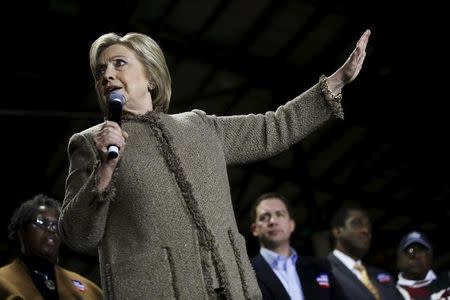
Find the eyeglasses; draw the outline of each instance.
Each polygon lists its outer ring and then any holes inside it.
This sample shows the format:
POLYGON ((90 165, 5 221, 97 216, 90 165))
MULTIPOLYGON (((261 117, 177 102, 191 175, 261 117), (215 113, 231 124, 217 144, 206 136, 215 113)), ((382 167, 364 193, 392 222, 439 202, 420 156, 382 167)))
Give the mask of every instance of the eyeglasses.
POLYGON ((37 217, 37 218, 32 220, 31 223, 38 227, 42 229, 47 229, 53 231, 58 231, 58 221, 49 220, 41 217, 37 217))

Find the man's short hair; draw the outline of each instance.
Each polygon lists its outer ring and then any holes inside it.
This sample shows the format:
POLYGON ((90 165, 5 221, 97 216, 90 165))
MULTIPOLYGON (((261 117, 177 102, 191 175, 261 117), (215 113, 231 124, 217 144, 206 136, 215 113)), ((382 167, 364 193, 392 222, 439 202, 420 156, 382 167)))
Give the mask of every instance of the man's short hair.
POLYGON ((281 194, 279 193, 274 192, 270 192, 261 195, 257 198, 253 204, 251 211, 251 218, 253 223, 254 221, 255 223, 257 214, 256 210, 259 204, 263 201, 267 199, 274 198, 280 199, 285 205, 287 209, 287 211, 290 217, 292 217, 291 208, 290 204, 287 198, 281 194))
POLYGON ((342 227, 345 225, 345 221, 348 219, 349 213, 350 211, 357 210, 361 211, 367 214, 366 210, 360 205, 358 203, 354 202, 348 202, 339 207, 333 215, 331 219, 330 227, 333 229, 338 227, 342 227))

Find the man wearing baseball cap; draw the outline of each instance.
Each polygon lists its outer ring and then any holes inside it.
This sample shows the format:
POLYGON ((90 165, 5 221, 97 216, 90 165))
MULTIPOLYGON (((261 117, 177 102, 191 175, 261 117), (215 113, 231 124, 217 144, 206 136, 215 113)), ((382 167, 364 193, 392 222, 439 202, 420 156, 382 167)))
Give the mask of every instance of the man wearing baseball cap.
POLYGON ((397 266, 399 270, 397 287, 405 300, 418 300, 447 299, 450 297, 450 272, 445 272, 438 275, 432 270, 433 248, 428 238, 423 232, 413 231, 402 237, 398 247, 397 256, 397 266))

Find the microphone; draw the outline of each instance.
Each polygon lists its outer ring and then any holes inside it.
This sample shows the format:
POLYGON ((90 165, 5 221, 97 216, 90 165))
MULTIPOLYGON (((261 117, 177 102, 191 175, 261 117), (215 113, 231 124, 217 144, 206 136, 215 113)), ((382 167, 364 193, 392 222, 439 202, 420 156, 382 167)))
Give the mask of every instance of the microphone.
MULTIPOLYGON (((119 90, 114 90, 109 93, 107 98, 108 106, 108 115, 107 119, 115 122, 121 126, 122 110, 125 102, 125 98, 122 93, 119 92, 119 90)), ((116 145, 108 145, 107 149, 108 155, 108 159, 113 159, 119 156, 119 147, 116 145)))

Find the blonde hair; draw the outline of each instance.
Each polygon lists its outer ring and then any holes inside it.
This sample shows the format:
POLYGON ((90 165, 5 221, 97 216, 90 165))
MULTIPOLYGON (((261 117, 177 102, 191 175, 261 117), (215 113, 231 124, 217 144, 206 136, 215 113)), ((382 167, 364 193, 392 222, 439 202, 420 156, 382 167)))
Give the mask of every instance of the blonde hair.
POLYGON ((171 95, 171 79, 164 55, 160 47, 153 39, 146 35, 139 33, 130 32, 123 36, 123 37, 115 33, 108 33, 101 36, 92 43, 89 54, 90 64, 90 69, 95 79, 96 71, 99 55, 108 47, 115 44, 121 44, 135 52, 137 58, 143 65, 150 83, 154 83, 155 88, 151 90, 153 105, 165 112, 168 111, 171 95))

